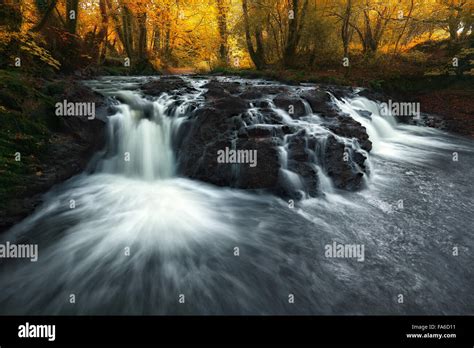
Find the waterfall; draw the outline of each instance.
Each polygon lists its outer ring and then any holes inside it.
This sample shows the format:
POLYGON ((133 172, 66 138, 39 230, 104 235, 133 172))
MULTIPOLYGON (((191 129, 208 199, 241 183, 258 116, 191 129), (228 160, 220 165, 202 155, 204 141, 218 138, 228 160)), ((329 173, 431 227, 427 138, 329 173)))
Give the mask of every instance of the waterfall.
POLYGON ((171 136, 179 124, 175 118, 169 116, 170 108, 173 104, 173 100, 164 96, 155 101, 145 101, 139 96, 129 93, 121 92, 119 96, 127 96, 128 104, 121 104, 117 106, 117 113, 109 117, 107 136, 107 144, 103 160, 98 163, 98 171, 106 173, 114 173, 149 180, 162 179, 172 177, 175 172, 175 161, 171 145, 171 136))
POLYGON ((362 97, 337 99, 333 98, 335 105, 343 112, 347 114, 365 127, 373 146, 371 154, 400 161, 408 162, 414 164, 424 164, 432 154, 434 149, 447 149, 452 148, 452 144, 445 139, 441 140, 441 136, 442 132, 432 129, 406 125, 399 125, 391 113, 382 116, 380 104, 362 97), (368 116, 362 116, 361 111, 368 112, 368 116))

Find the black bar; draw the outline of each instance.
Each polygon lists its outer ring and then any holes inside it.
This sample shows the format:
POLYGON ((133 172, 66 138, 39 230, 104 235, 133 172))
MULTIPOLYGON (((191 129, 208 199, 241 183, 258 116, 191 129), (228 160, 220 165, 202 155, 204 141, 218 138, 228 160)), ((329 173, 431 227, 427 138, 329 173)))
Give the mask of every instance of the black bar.
POLYGON ((360 344, 423 345, 427 346, 440 345, 448 346, 459 345, 474 347, 474 316, 291 316, 146 316, 142 317, 92 316, 5 316, 0 318, 0 346, 3 348, 19 344, 24 345, 87 344, 214 344, 239 343, 276 344, 360 344), (46 338, 18 338, 19 326, 27 323, 39 325, 55 325, 55 340, 51 342, 46 338), (435 338, 431 337, 417 338, 407 338, 407 334, 456 334, 455 338, 449 337, 435 338))

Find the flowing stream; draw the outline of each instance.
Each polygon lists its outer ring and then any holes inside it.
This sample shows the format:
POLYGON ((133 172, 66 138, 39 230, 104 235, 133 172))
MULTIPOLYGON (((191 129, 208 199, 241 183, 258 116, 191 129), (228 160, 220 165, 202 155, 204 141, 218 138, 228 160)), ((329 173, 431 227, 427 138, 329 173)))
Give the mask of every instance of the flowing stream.
MULTIPOLYGON (((357 192, 336 190, 321 169, 320 177, 322 196, 297 201, 292 209, 285 200, 272 195, 219 187, 181 177, 177 171, 173 142, 183 121, 202 101, 204 78, 185 77, 196 91, 182 94, 165 94, 158 98, 143 96, 137 88, 146 77, 121 77, 90 81, 89 85, 115 101, 114 113, 107 118, 107 147, 93 158, 87 171, 55 187, 46 194, 44 203, 30 216, 0 237, 0 242, 39 244, 38 262, 21 259, 2 260, 0 264, 0 314, 474 314, 474 227, 473 141, 428 128, 396 124, 393 118, 380 116, 378 103, 361 97, 334 99, 334 103, 366 128, 373 146, 369 159, 370 174, 363 189, 357 192), (327 258, 324 246, 334 243, 365 245, 365 257, 362 263, 353 258, 327 258), (362 117, 358 110, 371 111, 371 118, 362 117), (458 161, 453 161, 453 152, 458 153, 458 161), (76 303, 70 303, 72 293, 76 303), (294 294, 294 303, 288 299, 294 294)), ((283 120, 323 136, 328 131, 318 124, 320 117, 305 106, 309 116, 296 121, 280 110, 283 120)), ((289 181, 298 186, 298 177, 289 172, 289 181)), ((281 149, 281 161, 285 161, 285 145, 281 149)), ((255 112, 255 123, 259 124, 259 115, 255 112)))

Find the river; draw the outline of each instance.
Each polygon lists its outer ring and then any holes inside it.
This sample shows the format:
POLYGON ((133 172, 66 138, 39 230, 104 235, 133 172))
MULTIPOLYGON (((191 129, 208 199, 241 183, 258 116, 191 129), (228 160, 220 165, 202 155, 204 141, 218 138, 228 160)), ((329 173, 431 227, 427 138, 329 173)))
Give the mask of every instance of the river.
MULTIPOLYGON (((373 145, 368 161, 370 172, 362 189, 353 193, 336 189, 327 178, 321 177, 322 195, 294 202, 294 208, 288 201, 270 194, 220 187, 182 177, 177 169, 173 141, 182 122, 187 116, 186 105, 199 105, 205 78, 185 77, 197 91, 179 95, 144 96, 137 88, 147 77, 115 77, 89 81, 88 85, 115 101, 114 112, 108 116, 107 147, 93 158, 87 171, 55 187, 45 195, 44 203, 30 216, 0 237, 0 242, 39 244, 38 262, 26 260, 3 260, 0 266, 0 314, 323 314, 474 314, 474 184, 474 142, 442 131, 418 126, 397 124, 393 118, 380 116, 378 103, 361 97, 333 100, 338 107, 365 126, 373 145), (364 245, 365 259, 325 257, 325 246, 334 243, 364 245), (172 107, 177 98, 181 98, 184 112, 172 107), (372 119, 363 117, 357 110, 372 111, 372 119), (458 160, 453 162, 453 152, 457 152, 458 160)), ((314 132, 318 131, 318 115, 313 115, 297 125, 314 132)))

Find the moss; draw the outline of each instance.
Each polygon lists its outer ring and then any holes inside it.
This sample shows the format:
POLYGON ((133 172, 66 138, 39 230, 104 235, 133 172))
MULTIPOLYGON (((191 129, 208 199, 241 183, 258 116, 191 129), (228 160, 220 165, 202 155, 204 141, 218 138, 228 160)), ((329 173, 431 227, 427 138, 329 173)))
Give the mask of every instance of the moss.
POLYGON ((15 71, 0 70, 0 165, 0 208, 4 208, 10 199, 22 193, 28 177, 35 174, 40 163, 49 139, 51 126, 57 121, 52 115, 51 111, 53 99, 42 92, 36 85, 41 85, 34 79, 15 71), (21 154, 20 161, 17 161, 17 153, 21 154))

